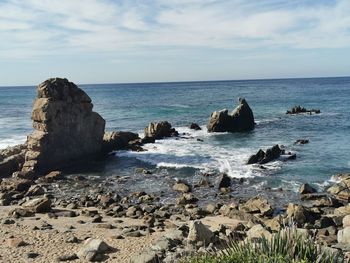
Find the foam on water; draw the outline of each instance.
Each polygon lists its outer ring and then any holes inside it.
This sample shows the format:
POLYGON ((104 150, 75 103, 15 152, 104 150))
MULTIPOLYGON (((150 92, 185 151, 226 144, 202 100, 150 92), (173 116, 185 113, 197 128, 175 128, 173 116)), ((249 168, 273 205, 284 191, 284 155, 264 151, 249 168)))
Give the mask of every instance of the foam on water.
MULTIPOLYGON (((142 152, 131 152, 125 151, 116 153, 118 156, 133 157, 145 162, 155 165, 159 167, 180 169, 188 167, 198 169, 203 172, 218 172, 225 173, 234 178, 245 178, 264 175, 264 171, 255 165, 246 165, 246 162, 254 150, 247 147, 241 147, 233 149, 229 146, 216 145, 211 142, 211 137, 216 136, 224 136, 228 133, 208 133, 203 125, 202 130, 196 131, 183 126, 175 129, 179 131, 181 138, 169 138, 161 140, 157 140, 154 144, 147 144, 143 147, 148 151, 142 152)), ((265 165, 268 170, 275 170, 280 168, 282 162, 276 161, 265 165)))
POLYGON ((16 135, 11 135, 13 136, 9 136, 9 138, 5 139, 1 139, 0 142, 0 149, 3 149, 10 146, 14 146, 15 145, 24 143, 26 139, 26 136, 16 135))

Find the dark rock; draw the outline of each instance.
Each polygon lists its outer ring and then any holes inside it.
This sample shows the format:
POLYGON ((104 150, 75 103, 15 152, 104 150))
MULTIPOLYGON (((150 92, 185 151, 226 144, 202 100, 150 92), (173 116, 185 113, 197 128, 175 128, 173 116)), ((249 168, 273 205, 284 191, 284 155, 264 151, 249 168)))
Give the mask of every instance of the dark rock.
POLYGON ((301 194, 305 194, 316 193, 317 191, 316 189, 311 186, 307 183, 306 183, 302 185, 301 186, 299 190, 300 195, 301 194))
POLYGON ((27 258, 32 259, 36 258, 41 254, 34 252, 28 252, 27 254, 27 258))
POLYGON ((248 104, 244 98, 239 98, 240 106, 236 107, 232 113, 230 113, 226 110, 216 111, 212 113, 207 127, 209 132, 243 132, 253 130, 255 125, 253 113, 251 109, 248 104))
POLYGON ((21 144, 11 147, 9 147, 3 150, 0 150, 0 178, 9 177, 15 172, 21 170, 24 163, 26 150, 27 150, 27 145, 25 144, 21 144))
POLYGON ((257 153, 258 154, 251 155, 248 161, 247 160, 247 164, 253 164, 258 163, 263 160, 265 156, 265 152, 264 151, 260 149, 257 153))
POLYGON ((57 261, 72 261, 78 259, 78 256, 74 253, 72 254, 68 254, 57 257, 57 261))
POLYGON ((8 179, 4 179, 0 184, 0 190, 3 192, 15 191, 20 192, 26 192, 30 187, 33 183, 31 180, 14 178, 10 178, 8 179))
POLYGON ((272 147, 267 149, 265 153, 261 148, 255 155, 253 155, 248 159, 247 164, 254 164, 256 163, 261 164, 265 164, 269 162, 273 161, 279 158, 283 155, 284 160, 292 160, 296 158, 296 154, 289 153, 285 154, 285 151, 278 146, 280 145, 275 145, 272 147))
POLYGON ((28 150, 25 157, 25 162, 22 169, 24 172, 33 171, 40 175, 65 166, 74 161, 79 161, 96 157, 101 151, 105 125, 105 120, 98 114, 92 111, 93 106, 90 97, 73 83, 65 79, 57 78, 53 78, 45 81, 38 86, 38 95, 33 107, 32 116, 34 132, 28 136, 27 140, 28 150))
POLYGON ((65 178, 62 172, 60 171, 53 171, 43 177, 38 180, 41 181, 48 183, 52 183, 52 182, 65 179, 65 178))
POLYGON ((230 188, 231 186, 231 178, 226 174, 221 174, 218 179, 218 189, 221 190, 223 188, 230 188))
MULTIPOLYGON (((125 132, 121 131, 119 132, 106 132, 103 137, 103 146, 102 151, 106 153, 119 150, 130 149, 136 142, 134 141, 140 139, 138 134, 130 132, 125 132), (134 144, 129 144, 130 142, 134 142, 134 144)), ((140 144, 142 144, 141 142, 140 140, 140 144)))
POLYGON ((293 144, 301 145, 310 143, 309 142, 309 140, 307 139, 299 139, 293 144))
POLYGON ((163 122, 153 122, 149 124, 149 126, 144 129, 144 137, 147 138, 162 139, 166 137, 178 136, 178 132, 173 128, 172 127, 170 123, 166 121, 161 121, 163 122))
POLYGON ((190 125, 190 129, 197 130, 201 130, 201 127, 196 123, 191 123, 190 125))
POLYGON ((287 110, 286 114, 299 114, 306 113, 310 114, 310 115, 314 113, 317 114, 321 113, 322 112, 318 109, 307 109, 303 107, 302 108, 299 104, 299 106, 294 106, 291 110, 287 110))

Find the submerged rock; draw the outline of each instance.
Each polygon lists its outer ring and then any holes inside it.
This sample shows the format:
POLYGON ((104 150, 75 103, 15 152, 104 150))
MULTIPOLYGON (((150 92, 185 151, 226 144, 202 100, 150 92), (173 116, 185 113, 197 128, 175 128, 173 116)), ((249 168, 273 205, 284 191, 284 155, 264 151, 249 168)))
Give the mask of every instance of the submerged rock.
POLYGON ((178 136, 178 132, 173 128, 172 127, 170 123, 166 121, 161 121, 163 122, 153 122, 148 125, 144 130, 144 137, 147 138, 162 139, 166 137, 178 136))
POLYGON ((209 122, 207 126, 208 132, 243 132, 253 130, 255 125, 254 120, 253 112, 244 98, 239 98, 240 105, 234 109, 232 113, 229 113, 227 109, 222 110, 213 112, 211 115, 209 122))
POLYGON ((287 110, 286 114, 294 114, 309 113, 311 115, 313 113, 318 114, 322 112, 318 109, 307 109, 303 107, 302 108, 299 104, 299 106, 294 106, 291 110, 287 110))
POLYGON ((99 114, 92 111, 93 105, 89 96, 74 84, 66 79, 56 78, 51 78, 42 83, 38 87, 38 93, 37 98, 34 103, 32 114, 33 126, 35 131, 29 135, 27 140, 28 150, 25 156, 25 162, 23 166, 23 172, 35 171, 38 175, 66 166, 68 162, 94 157, 101 152, 103 138, 105 125, 105 121, 99 114))
POLYGON ((196 123, 191 123, 190 125, 190 129, 197 130, 201 130, 201 127, 196 123))

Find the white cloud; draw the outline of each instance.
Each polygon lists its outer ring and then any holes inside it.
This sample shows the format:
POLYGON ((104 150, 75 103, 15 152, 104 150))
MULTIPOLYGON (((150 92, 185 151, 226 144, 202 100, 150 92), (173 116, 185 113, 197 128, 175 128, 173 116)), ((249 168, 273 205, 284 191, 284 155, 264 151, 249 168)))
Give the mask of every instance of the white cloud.
POLYGON ((139 51, 143 49, 167 47, 183 48, 192 47, 238 49, 282 47, 307 49, 312 48, 341 48, 350 46, 350 0, 339 0, 331 4, 325 4, 309 1, 290 1, 268 0, 254 1, 244 0, 221 1, 209 0, 169 0, 139 1, 87 0, 83 1, 75 0, 8 0, 0 3, 0 49, 0 58, 38 56, 54 54, 88 52, 100 52, 139 51))

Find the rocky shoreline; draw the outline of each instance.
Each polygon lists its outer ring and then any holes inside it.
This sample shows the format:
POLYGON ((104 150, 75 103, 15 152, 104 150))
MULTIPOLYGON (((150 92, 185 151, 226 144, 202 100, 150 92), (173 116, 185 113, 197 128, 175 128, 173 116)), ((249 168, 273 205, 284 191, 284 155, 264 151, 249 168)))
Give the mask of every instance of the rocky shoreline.
MULTIPOLYGON (((287 194, 282 190, 273 190, 280 195, 275 197, 272 189, 268 189, 268 196, 251 194, 242 198, 234 193, 236 188, 244 189, 245 180, 231 178, 225 174, 200 174, 194 183, 185 180, 169 181, 167 193, 157 192, 133 191, 129 188, 133 183, 131 178, 117 176, 96 180, 80 174, 71 174, 65 171, 73 166, 79 169, 79 163, 94 165, 95 160, 108 160, 108 156, 119 150, 144 151, 143 145, 167 137, 184 138, 167 121, 149 124, 145 129, 143 138, 133 132, 104 132, 105 122, 97 113, 92 111, 93 105, 88 95, 67 79, 48 79, 38 86, 38 95, 34 104, 32 118, 35 131, 29 136, 26 143, 0 151, 0 186, 0 211, 2 243, 0 250, 0 262, 48 262, 61 261, 84 262, 91 261, 149 263, 154 262, 177 262, 194 253, 204 253, 211 249, 220 249, 231 240, 253 240, 258 242, 262 236, 269 237, 286 227, 292 226, 332 253, 342 253, 350 258, 350 174, 337 175, 337 182, 324 191, 319 192, 308 184, 302 186, 295 202, 286 204, 278 197, 287 194), (170 194, 175 198, 170 202, 165 200, 170 194)), ((246 100, 242 98, 238 107, 231 113, 226 110, 212 113, 208 126, 208 132, 248 132, 254 129, 254 116, 246 100)), ((288 151, 281 144, 265 150, 261 149, 247 160, 247 165, 254 165, 259 169, 266 170, 265 164, 277 159, 290 160, 297 158, 296 154, 288 151)), ((142 179, 153 178, 152 170, 140 168, 134 171, 142 179)), ((299 106, 287 114, 320 113, 313 110, 309 111, 299 106)), ((300 145, 308 143, 308 139, 300 139, 294 143, 300 145)), ((189 128, 199 130, 199 124, 192 123, 189 128)))

